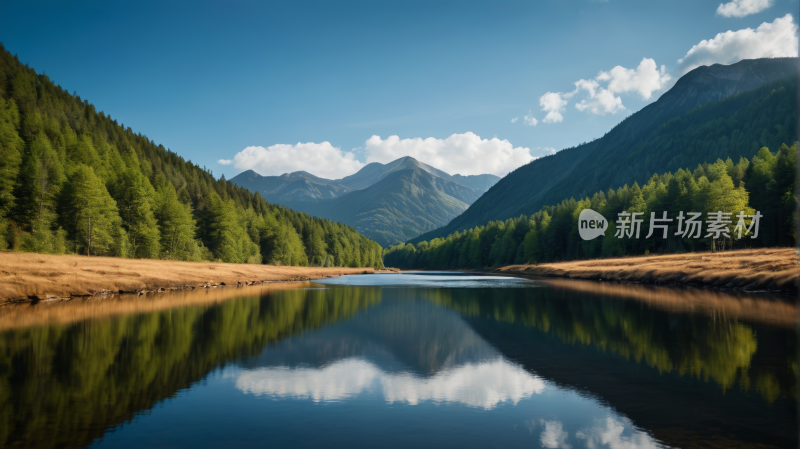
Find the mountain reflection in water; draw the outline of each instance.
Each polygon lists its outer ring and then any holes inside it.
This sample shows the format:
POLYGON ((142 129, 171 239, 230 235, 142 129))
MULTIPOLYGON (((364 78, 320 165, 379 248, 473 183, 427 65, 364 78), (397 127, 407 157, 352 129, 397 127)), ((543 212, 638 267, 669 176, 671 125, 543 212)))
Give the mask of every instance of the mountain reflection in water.
POLYGON ((202 291, 168 305, 166 296, 4 308, 0 318, 0 447, 80 447, 88 444, 127 447, 178 445, 261 444, 352 446, 520 445, 551 448, 614 447, 797 447, 797 424, 794 304, 770 297, 656 289, 564 282, 554 283, 431 274, 345 277, 303 285, 314 289, 272 290, 226 290, 229 299, 202 291))
POLYGON ((500 353, 474 332, 457 313, 424 300, 410 299, 403 302, 387 303, 354 317, 344 325, 330 327, 315 333, 288 339, 271 347, 250 364, 259 368, 245 370, 236 380, 236 387, 248 393, 286 397, 310 398, 316 401, 332 401, 350 398, 368 390, 379 391, 387 403, 399 402, 417 404, 423 401, 451 402, 489 410, 506 401, 516 404, 522 399, 543 391, 545 385, 542 380, 502 358, 500 353))

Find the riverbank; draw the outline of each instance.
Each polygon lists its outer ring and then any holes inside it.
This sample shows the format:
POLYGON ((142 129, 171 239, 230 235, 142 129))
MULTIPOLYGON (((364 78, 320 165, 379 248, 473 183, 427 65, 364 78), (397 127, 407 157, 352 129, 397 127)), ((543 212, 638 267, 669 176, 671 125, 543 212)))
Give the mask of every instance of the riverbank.
POLYGON ((515 265, 497 268, 494 273, 524 276, 555 277, 576 279, 664 285, 668 284, 735 289, 751 291, 764 290, 791 292, 797 291, 796 283, 800 276, 797 250, 793 248, 765 248, 753 250, 738 250, 710 253, 691 253, 588 260, 530 265, 515 265))
POLYGON ((205 262, 187 262, 141 259, 129 259, 67 255, 51 255, 31 253, 1 252, 0 257, 0 303, 19 302, 112 294, 122 292, 157 292, 161 289, 172 290, 260 284, 270 282, 295 282, 355 274, 376 273, 373 268, 333 268, 276 266, 255 264, 236 264, 205 262))

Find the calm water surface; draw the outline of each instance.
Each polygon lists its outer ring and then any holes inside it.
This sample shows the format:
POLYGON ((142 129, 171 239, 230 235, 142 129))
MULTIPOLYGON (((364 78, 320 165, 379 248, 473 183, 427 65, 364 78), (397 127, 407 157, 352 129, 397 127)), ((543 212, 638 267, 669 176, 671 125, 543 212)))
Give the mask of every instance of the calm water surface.
POLYGON ((773 298, 568 281, 545 282, 508 278, 413 273, 340 277, 287 290, 227 289, 232 299, 203 298, 212 292, 197 292, 167 306, 163 296, 0 309, 0 447, 373 447, 540 447, 545 448, 798 447, 795 310, 793 303, 773 298))

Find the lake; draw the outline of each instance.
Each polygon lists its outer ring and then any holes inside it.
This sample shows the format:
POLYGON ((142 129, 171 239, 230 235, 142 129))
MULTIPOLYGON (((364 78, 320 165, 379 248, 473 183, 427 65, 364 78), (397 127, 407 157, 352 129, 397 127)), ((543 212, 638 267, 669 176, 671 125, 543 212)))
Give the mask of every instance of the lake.
POLYGON ((545 448, 798 447, 796 384, 796 308, 793 301, 768 295, 561 280, 537 280, 427 272, 349 276, 305 283, 11 306, 0 309, 0 446, 13 448, 90 447, 540 447, 545 448))

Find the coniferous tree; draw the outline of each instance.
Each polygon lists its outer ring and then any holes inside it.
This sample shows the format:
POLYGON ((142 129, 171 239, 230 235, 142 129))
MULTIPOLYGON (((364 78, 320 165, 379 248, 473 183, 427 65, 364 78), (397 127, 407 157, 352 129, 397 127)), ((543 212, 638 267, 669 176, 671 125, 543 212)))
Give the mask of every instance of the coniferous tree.
POLYGON ((24 141, 19 136, 17 130, 20 120, 16 105, 12 99, 6 101, 0 96, 0 217, 6 217, 14 202, 13 190, 16 177, 21 163, 24 146, 24 141))
POLYGON ((153 204, 155 200, 155 190, 147 179, 141 172, 138 166, 131 166, 122 173, 115 185, 116 199, 120 214, 131 245, 131 256, 139 258, 158 258, 160 254, 160 235, 153 209, 153 204))
POLYGON ((91 255, 100 255, 126 257, 130 254, 127 236, 122 226, 122 221, 119 215, 116 203, 106 189, 104 184, 95 174, 93 168, 83 165, 78 165, 70 176, 61 198, 62 209, 60 215, 63 225, 70 237, 76 244, 76 252, 91 255))
POLYGON ((15 216, 18 222, 35 233, 37 229, 48 224, 40 221, 51 207, 65 179, 64 171, 60 159, 51 146, 49 140, 43 131, 39 131, 35 139, 25 153, 17 179, 17 187, 15 193, 15 216))
POLYGON ((173 260, 188 260, 193 261, 202 260, 205 256, 195 239, 196 222, 192 216, 191 206, 180 201, 172 184, 162 178, 157 188, 154 203, 154 213, 159 225, 161 241, 161 247, 163 258, 173 260))

